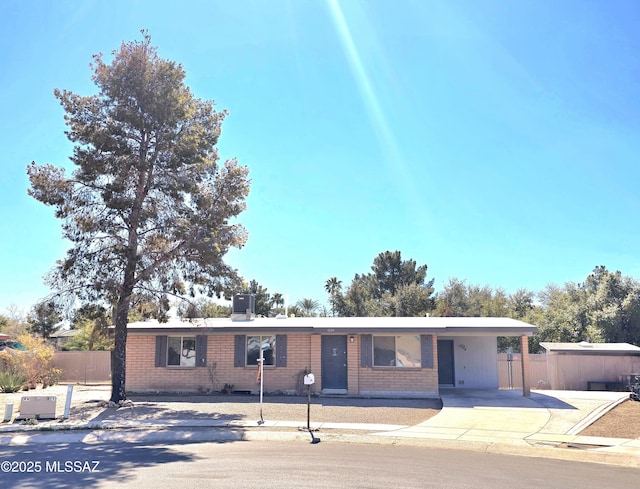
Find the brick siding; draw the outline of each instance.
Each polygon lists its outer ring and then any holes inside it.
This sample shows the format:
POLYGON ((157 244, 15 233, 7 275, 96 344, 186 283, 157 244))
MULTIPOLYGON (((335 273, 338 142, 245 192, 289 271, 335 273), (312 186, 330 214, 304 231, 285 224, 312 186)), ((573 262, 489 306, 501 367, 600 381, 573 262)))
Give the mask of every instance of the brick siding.
MULTIPOLYGON (((255 393, 260 389, 257 380, 257 367, 234 367, 234 335, 209 335, 207 342, 207 367, 155 367, 155 335, 130 334, 127 343, 127 390, 132 391, 178 391, 221 390, 225 384, 232 384, 235 390, 246 390, 255 393), (214 364, 214 384, 210 379, 210 373, 214 364)), ((360 335, 349 335, 347 340, 348 376, 348 393, 355 396, 363 392, 399 393, 410 392, 438 393, 437 365, 434 360, 433 368, 406 368, 380 367, 362 368, 360 356, 360 335)), ((289 334, 287 338, 287 367, 265 367, 264 380, 264 392, 289 391, 293 392, 302 388, 301 373, 306 370, 315 373, 314 390, 319 390, 322 384, 321 371, 321 335, 289 334)), ((437 359, 436 340, 434 335, 434 359, 437 359)))

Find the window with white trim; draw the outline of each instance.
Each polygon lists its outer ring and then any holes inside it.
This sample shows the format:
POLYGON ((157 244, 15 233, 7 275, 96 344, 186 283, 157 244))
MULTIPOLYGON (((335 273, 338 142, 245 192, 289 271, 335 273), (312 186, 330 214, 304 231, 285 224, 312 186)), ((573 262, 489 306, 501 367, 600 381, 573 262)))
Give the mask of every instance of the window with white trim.
POLYGON ((167 340, 167 366, 195 367, 196 361, 196 336, 174 337, 169 336, 167 340))
POLYGON ((257 366, 260 355, 260 349, 262 347, 264 363, 265 366, 274 366, 276 357, 276 335, 271 335, 269 336, 247 336, 246 361, 246 366, 257 366))
POLYGON ((419 335, 406 335, 402 336, 373 336, 373 367, 410 367, 421 368, 421 341, 419 335))

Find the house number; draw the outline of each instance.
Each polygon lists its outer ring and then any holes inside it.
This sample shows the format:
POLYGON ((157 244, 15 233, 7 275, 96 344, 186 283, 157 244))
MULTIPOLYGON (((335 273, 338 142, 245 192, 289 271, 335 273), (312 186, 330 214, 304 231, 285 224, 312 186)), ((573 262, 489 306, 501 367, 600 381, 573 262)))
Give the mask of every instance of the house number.
POLYGON ((332 355, 333 357, 337 357, 337 348, 333 348, 332 351, 332 355))

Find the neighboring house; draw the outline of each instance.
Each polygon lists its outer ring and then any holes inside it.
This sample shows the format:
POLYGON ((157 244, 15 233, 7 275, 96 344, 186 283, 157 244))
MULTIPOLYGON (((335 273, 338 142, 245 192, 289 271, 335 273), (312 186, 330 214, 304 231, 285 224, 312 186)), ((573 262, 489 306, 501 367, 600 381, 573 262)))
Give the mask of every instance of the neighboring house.
POLYGON ((80 330, 74 329, 62 329, 50 334, 49 338, 53 343, 57 351, 60 351, 67 342, 81 332, 80 330))
POLYGON ((573 343, 563 343, 541 342, 540 345, 546 350, 547 360, 547 377, 551 389, 558 390, 628 390, 629 384, 636 375, 640 375, 640 347, 625 343, 591 343, 587 342, 573 343))
MULTIPOLYGON (((128 324, 127 357, 127 388, 131 391, 178 391, 221 390, 225 384, 233 385, 235 390, 254 392, 258 390, 258 359, 262 348, 264 360, 264 389, 268 392, 300 392, 303 372, 312 372, 315 377, 314 391, 329 394, 345 394, 357 396, 399 396, 438 397, 440 387, 498 389, 497 336, 515 336, 521 338, 524 351, 528 352, 528 337, 536 331, 536 326, 508 318, 384 317, 333 318, 329 317, 258 318, 235 314, 232 319, 196 319, 185 321, 174 319, 165 324, 152 320, 128 324)), ((521 374, 525 379, 523 394, 529 395, 528 354, 522 355, 521 374)))
POLYGON ((11 336, 1 333, 0 334, 0 341, 5 341, 9 339, 10 337, 11 336))

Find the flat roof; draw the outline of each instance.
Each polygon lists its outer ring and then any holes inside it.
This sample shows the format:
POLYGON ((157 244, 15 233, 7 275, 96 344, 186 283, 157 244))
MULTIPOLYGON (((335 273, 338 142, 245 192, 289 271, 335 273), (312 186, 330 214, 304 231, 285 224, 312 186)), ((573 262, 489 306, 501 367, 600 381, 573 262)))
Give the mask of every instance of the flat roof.
POLYGON ((571 343, 567 343, 541 342, 540 344, 547 352, 580 353, 593 353, 608 354, 623 353, 635 355, 640 355, 640 347, 627 343, 591 343, 587 342, 571 343))
POLYGON ((50 338, 62 338, 73 337, 79 334, 81 330, 73 329, 63 329, 58 331, 51 334, 50 333, 50 338))
POLYGON ((128 324, 128 332, 134 334, 147 334, 157 332, 164 334, 173 331, 185 332, 186 330, 200 334, 244 333, 265 331, 276 332, 295 332, 315 334, 413 333, 434 334, 442 336, 453 335, 464 335, 529 336, 537 330, 536 326, 510 318, 473 317, 298 317, 266 318, 258 317, 250 320, 235 320, 228 318, 214 318, 182 320, 175 318, 166 323, 161 323, 156 320, 148 320, 128 324))

